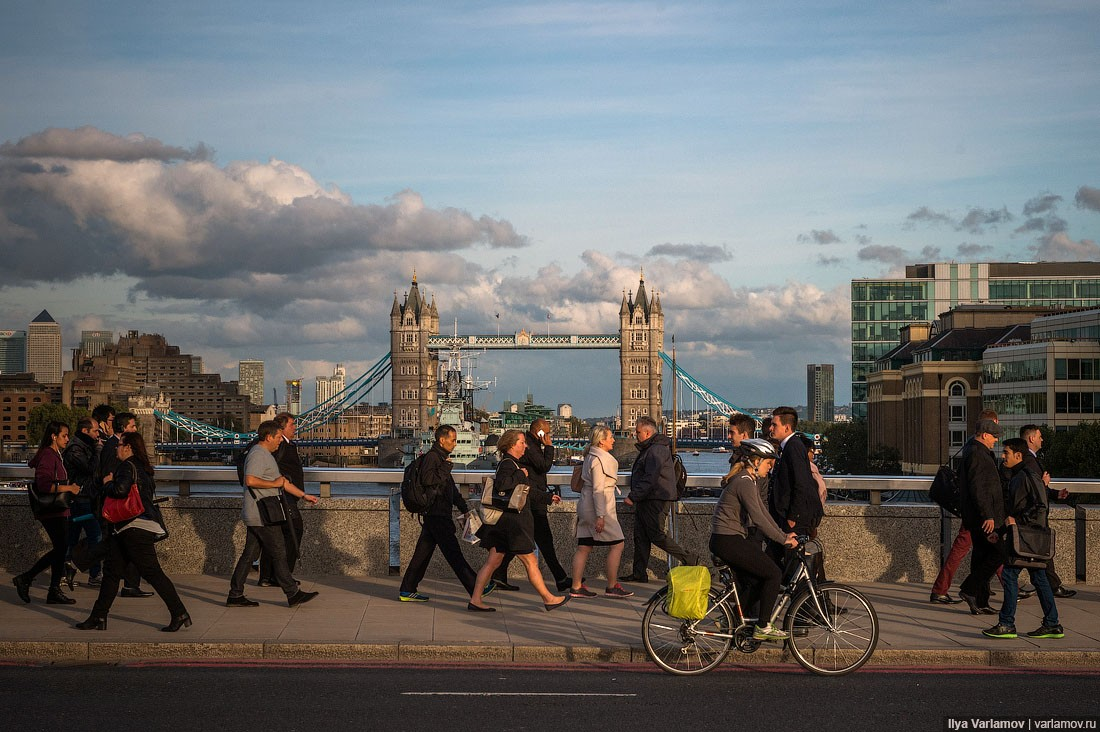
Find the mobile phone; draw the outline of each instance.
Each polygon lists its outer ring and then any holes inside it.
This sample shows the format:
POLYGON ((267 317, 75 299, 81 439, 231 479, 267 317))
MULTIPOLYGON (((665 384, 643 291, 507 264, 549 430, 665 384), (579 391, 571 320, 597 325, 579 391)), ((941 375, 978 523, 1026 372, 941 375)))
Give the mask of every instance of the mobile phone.
POLYGON ((539 430, 536 434, 540 439, 545 437, 545 433, 544 430, 539 430))

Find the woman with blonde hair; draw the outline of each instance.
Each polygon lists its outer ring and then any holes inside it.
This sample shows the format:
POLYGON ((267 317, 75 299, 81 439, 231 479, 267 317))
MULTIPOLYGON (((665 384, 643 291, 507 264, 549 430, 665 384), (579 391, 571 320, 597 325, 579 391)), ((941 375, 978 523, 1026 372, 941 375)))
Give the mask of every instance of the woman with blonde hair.
POLYGON ((591 431, 590 444, 584 449, 584 460, 581 473, 583 485, 577 504, 577 524, 576 528, 577 546, 572 569, 573 585, 569 592, 570 597, 583 598, 597 597, 597 593, 589 590, 582 581, 586 563, 594 546, 608 547, 606 570, 607 585, 604 594, 607 598, 620 599, 631 597, 634 593, 625 589, 616 581, 624 545, 624 534, 617 519, 616 504, 618 463, 611 453, 614 443, 614 434, 606 426, 597 426, 591 431))
MULTIPOLYGON (((489 550, 487 561, 478 573, 474 589, 467 609, 472 612, 494 612, 496 608, 483 605, 483 592, 493 573, 501 564, 506 553, 515 554, 522 562, 532 585, 543 601, 545 610, 550 611, 559 608, 569 600, 569 596, 559 597, 549 592, 542 577, 534 552, 534 522, 529 501, 519 513, 504 511, 496 524, 485 524, 477 531, 481 546, 489 550)), ((526 444, 524 432, 512 429, 504 432, 496 446, 502 458, 498 464, 492 490, 496 493, 503 492, 510 495, 517 486, 525 483, 528 471, 516 461, 525 454, 526 444)))

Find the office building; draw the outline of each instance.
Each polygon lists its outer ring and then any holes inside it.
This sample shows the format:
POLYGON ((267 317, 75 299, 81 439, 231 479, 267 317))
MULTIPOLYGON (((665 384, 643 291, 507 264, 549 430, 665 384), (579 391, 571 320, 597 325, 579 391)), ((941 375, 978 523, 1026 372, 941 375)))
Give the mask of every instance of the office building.
POLYGON ((239 361, 238 370, 238 379, 240 392, 247 396, 252 405, 256 406, 264 404, 265 383, 264 378, 264 364, 263 360, 248 359, 239 361))
POLYGON ((26 359, 27 339, 27 332, 22 330, 0 330, 0 374, 14 374, 25 373, 27 369, 26 359))
POLYGON ((910 323, 929 323, 942 314, 961 304, 986 304, 1006 306, 1047 306, 1053 308, 1100 307, 1100 262, 1039 262, 1035 263, 933 263, 906 266, 904 278, 852 280, 852 331, 852 418, 862 418, 867 416, 867 375, 876 360, 899 345, 899 328, 910 323))
MULTIPOLYGON (((0 451, 6 446, 18 444, 26 446, 27 440, 27 424, 29 413, 37 406, 50 403, 52 399, 48 389, 37 382, 26 372, 16 374, 0 374, 0 451)), ((10 455, 0 454, 0 462, 5 462, 10 455)))
POLYGON ((325 402, 339 394, 345 389, 346 371, 342 364, 337 364, 334 369, 332 376, 320 376, 316 377, 316 404, 319 405, 325 402))
POLYGON ((113 345, 114 341, 113 331, 95 330, 81 330, 80 350, 84 356, 93 357, 102 355, 106 346, 113 345))
POLYGON ((834 418, 835 401, 834 392, 834 364, 807 364, 807 420, 813 422, 832 422, 834 418))
POLYGON ((286 411, 293 415, 299 415, 301 412, 301 379, 289 379, 285 381, 286 389, 286 411))
POLYGON ((61 363, 62 341, 61 327, 50 315, 47 311, 43 310, 28 326, 27 337, 27 371, 34 374, 36 381, 45 385, 60 385, 62 381, 62 370, 61 363))

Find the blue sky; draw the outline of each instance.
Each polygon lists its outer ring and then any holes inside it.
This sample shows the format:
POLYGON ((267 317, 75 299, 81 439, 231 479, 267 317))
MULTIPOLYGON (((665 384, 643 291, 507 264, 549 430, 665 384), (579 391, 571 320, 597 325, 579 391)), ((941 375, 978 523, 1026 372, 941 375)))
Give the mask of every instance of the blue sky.
MULTIPOLYGON (((1097 259, 1100 216, 1100 42, 1100 5, 1084 2, 317 3, 27 3, 8 8, 0 36, 0 247, 9 263, 0 277, 0 328, 22 327, 45 306, 62 323, 70 346, 84 327, 159 332, 231 379, 240 357, 268 361, 268 388, 291 375, 311 380, 341 360, 353 374, 385 352, 388 308, 416 268, 422 285, 463 331, 494 332, 499 310, 503 329, 535 328, 572 332, 613 331, 622 290, 637 285, 639 267, 661 295, 683 365, 709 386, 741 405, 805 401, 804 363, 836 363, 838 402, 848 401, 848 282, 919 261, 1097 259)), ((532 391, 545 403, 572 402, 582 416, 615 409, 613 355, 512 356, 483 356, 479 376, 498 378, 493 403, 532 391)))

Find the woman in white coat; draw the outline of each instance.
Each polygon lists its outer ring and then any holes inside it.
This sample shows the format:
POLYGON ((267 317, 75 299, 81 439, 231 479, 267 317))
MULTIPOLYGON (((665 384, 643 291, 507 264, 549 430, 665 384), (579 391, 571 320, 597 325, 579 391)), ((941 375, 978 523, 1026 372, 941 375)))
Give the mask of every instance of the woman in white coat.
POLYGON ((618 462, 611 453, 614 443, 613 433, 607 427, 597 426, 592 430, 589 446, 585 449, 582 476, 583 485, 577 505, 577 527, 576 532, 578 547, 573 559, 572 575, 573 583, 568 595, 575 598, 590 598, 598 596, 584 585, 583 580, 586 563, 593 546, 608 547, 606 570, 607 586, 603 596, 615 599, 629 598, 633 593, 623 588, 617 581, 619 566, 624 546, 624 534, 617 519, 616 506, 618 462))

